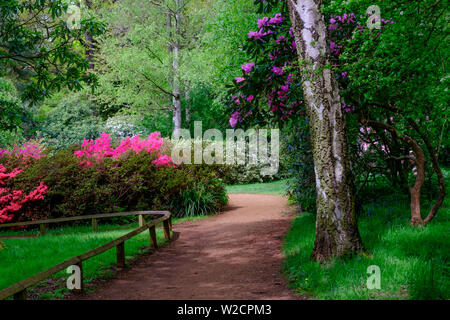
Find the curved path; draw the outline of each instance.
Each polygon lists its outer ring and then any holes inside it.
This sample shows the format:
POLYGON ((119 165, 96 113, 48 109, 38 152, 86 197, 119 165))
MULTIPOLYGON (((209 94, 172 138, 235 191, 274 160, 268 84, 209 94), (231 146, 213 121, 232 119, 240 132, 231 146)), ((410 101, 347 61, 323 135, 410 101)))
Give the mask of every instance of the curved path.
POLYGON ((92 294, 78 296, 78 299, 219 299, 301 299, 287 289, 287 283, 280 271, 282 256, 280 251, 284 234, 288 231, 292 215, 286 199, 280 196, 248 194, 231 194, 228 207, 221 213, 210 218, 196 221, 190 221, 174 225, 174 232, 178 239, 152 254, 141 259, 132 268, 118 273, 117 277, 92 294))

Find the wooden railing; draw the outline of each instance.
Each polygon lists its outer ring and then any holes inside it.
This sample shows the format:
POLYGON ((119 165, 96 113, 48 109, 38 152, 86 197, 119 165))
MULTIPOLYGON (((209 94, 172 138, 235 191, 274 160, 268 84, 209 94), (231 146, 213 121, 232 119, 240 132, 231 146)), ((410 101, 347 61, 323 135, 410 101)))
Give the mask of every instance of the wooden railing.
MULTIPOLYGON (((139 212, 128 212, 112 214, 104 214, 85 216, 34 221, 0 225, 0 228, 7 227, 29 225, 37 225, 44 226, 51 223, 58 223, 71 221, 92 219, 93 230, 97 232, 97 219, 111 217, 137 215, 139 216, 139 228, 112 241, 78 256, 68 259, 63 262, 0 291, 0 300, 13 296, 17 300, 22 300, 26 299, 28 288, 46 279, 52 275, 65 269, 72 265, 76 265, 80 268, 81 288, 73 291, 79 292, 83 291, 83 270, 82 265, 83 261, 98 255, 116 246, 117 262, 117 266, 121 268, 125 267, 125 241, 149 229, 150 243, 153 248, 157 250, 156 225, 162 222, 164 227, 164 234, 166 239, 170 241, 170 233, 172 228, 171 213, 167 211, 141 211, 139 212), (152 216, 157 218, 146 224, 144 216, 152 216)), ((41 228, 41 235, 45 235, 45 227, 41 228)))

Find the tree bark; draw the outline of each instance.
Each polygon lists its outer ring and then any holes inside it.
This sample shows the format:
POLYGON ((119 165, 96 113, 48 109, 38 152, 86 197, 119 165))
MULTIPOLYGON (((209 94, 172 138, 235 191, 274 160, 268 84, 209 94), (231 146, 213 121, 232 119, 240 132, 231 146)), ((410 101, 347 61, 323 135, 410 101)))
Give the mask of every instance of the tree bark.
POLYGON ((175 15, 175 35, 172 40, 172 66, 173 70, 172 91, 173 95, 172 99, 173 109, 174 107, 173 120, 174 127, 173 131, 172 138, 177 139, 179 138, 181 132, 182 120, 182 111, 180 89, 179 66, 179 52, 180 46, 179 41, 179 37, 181 37, 180 30, 180 15, 179 11, 181 10, 181 0, 175 0, 176 8, 175 15))
MULTIPOLYGON (((85 53, 89 62, 89 69, 93 70, 94 68, 94 59, 95 45, 93 37, 91 32, 87 30, 84 34, 85 42, 85 53)), ((88 9, 91 9, 92 5, 92 0, 85 0, 85 4, 88 9)))
POLYGON ((185 102, 186 100, 185 115, 186 123, 189 124, 191 119, 190 110, 191 103, 190 102, 190 83, 191 82, 187 81, 185 87, 185 102))
POLYGON ((428 138, 422 131, 414 120, 410 118, 408 120, 411 126, 418 132, 425 144, 429 152, 432 163, 433 168, 437 175, 440 191, 439 195, 438 197, 424 221, 424 225, 425 224, 429 223, 434 217, 444 201, 446 192, 445 187, 445 182, 439 163, 438 159, 439 155, 439 146, 436 154, 431 144, 430 140, 428 138))
POLYGON ((326 26, 322 14, 318 11, 322 0, 288 0, 290 16, 294 31, 299 57, 304 69, 302 83, 304 94, 304 98, 307 104, 307 114, 310 128, 316 178, 317 200, 316 236, 312 258, 320 262, 325 262, 335 257, 350 255, 355 253, 362 249, 362 244, 357 225, 355 209, 354 180, 352 176, 348 152, 348 146, 345 129, 345 119, 341 107, 341 100, 337 83, 328 66, 330 62, 329 53, 327 46, 326 26))
POLYGON ((182 113, 180 92, 179 71, 179 54, 178 49, 179 51, 178 45, 175 43, 173 47, 173 64, 172 64, 174 75, 172 85, 172 94, 173 92, 172 102, 174 111, 173 116, 173 123, 174 127, 173 131, 172 138, 177 139, 179 137, 182 124, 182 113))

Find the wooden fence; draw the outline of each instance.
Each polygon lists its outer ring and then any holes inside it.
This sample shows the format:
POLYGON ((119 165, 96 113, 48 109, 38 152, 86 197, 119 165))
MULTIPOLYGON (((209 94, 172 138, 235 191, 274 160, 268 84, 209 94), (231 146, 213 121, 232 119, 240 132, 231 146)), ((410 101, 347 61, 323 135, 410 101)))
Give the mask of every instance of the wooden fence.
POLYGON ((116 247, 117 261, 117 266, 121 268, 125 267, 125 241, 147 230, 148 228, 151 246, 155 249, 158 247, 156 236, 156 225, 162 222, 164 227, 164 234, 166 239, 170 241, 170 233, 172 228, 171 213, 167 211, 141 211, 137 212, 128 212, 112 214, 104 214, 64 218, 53 219, 7 224, 0 225, 0 228, 27 225, 41 225, 41 235, 45 235, 47 224, 71 221, 92 219, 92 226, 94 231, 98 231, 97 223, 97 219, 121 216, 139 215, 139 228, 112 241, 78 256, 69 259, 63 262, 0 291, 0 300, 13 296, 17 300, 24 300, 27 296, 27 288, 36 284, 46 279, 52 275, 65 269, 72 265, 76 265, 80 268, 81 274, 81 288, 74 291, 79 292, 83 291, 83 273, 82 262, 113 248, 116 247), (152 216, 153 220, 147 224, 143 216, 152 216))

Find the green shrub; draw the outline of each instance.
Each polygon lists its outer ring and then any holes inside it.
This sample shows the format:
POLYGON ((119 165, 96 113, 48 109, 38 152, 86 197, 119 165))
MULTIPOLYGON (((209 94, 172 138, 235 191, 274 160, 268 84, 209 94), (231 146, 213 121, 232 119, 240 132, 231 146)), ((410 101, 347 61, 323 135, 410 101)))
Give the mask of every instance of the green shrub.
POLYGON ((289 196, 292 201, 300 206, 303 211, 315 211, 316 207, 316 185, 314 169, 314 163, 310 140, 310 134, 307 120, 298 120, 296 124, 291 123, 283 129, 285 142, 282 146, 282 154, 286 154, 287 160, 288 174, 291 179, 288 180, 287 190, 289 196))

